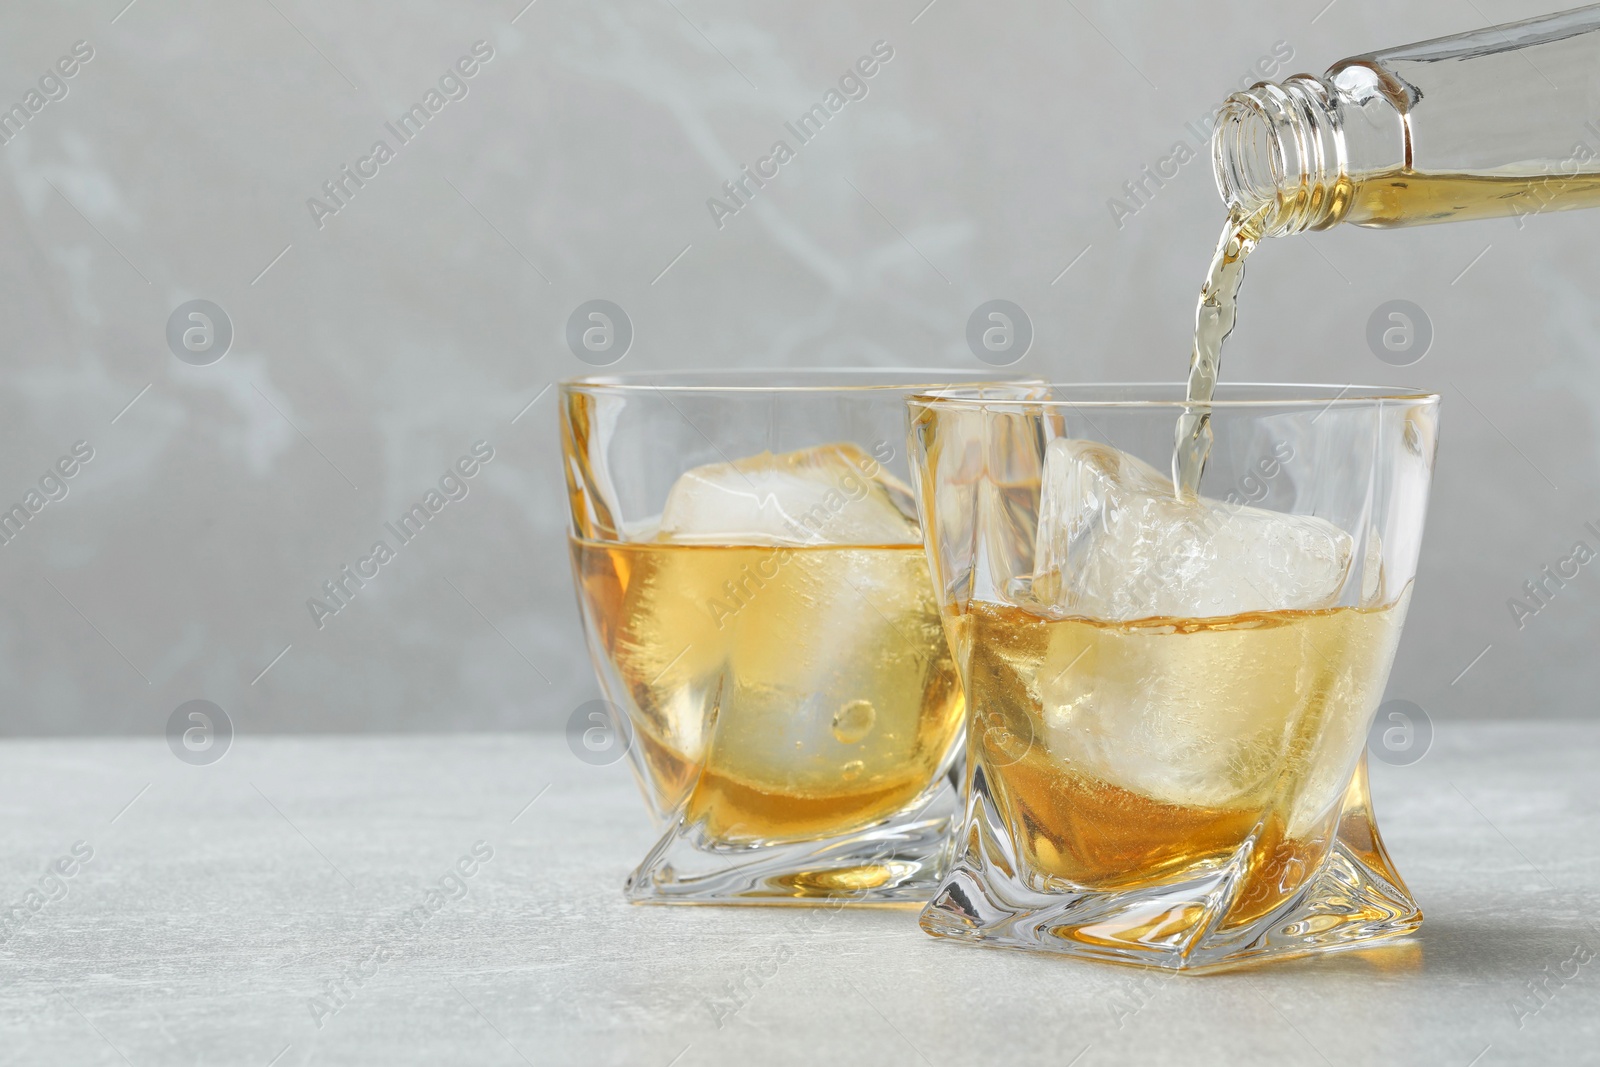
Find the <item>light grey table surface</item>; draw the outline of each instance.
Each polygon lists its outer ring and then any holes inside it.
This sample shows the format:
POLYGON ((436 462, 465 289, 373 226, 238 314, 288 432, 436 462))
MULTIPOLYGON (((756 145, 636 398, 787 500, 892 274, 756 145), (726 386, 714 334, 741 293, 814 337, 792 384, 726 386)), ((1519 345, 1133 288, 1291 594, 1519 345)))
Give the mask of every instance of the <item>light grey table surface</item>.
POLYGON ((913 911, 629 907, 619 884, 653 838, 626 766, 588 767, 555 735, 239 737, 222 761, 202 768, 179 763, 160 740, 11 740, 0 745, 0 897, 26 906, 29 888, 46 885, 0 950, 0 1064, 637 1064, 660 1067, 721 1063, 961 1064, 1274 1063, 1578 1064, 1600 1062, 1600 959, 1570 964, 1600 950, 1600 804, 1594 787, 1600 728, 1589 724, 1441 724, 1432 752, 1409 768, 1374 766, 1376 807, 1394 858, 1428 915, 1419 936, 1402 946, 1193 979, 939 942, 919 932, 913 911), (57 886, 42 873, 75 849, 93 854, 57 886), (473 849, 493 855, 453 882, 447 876, 473 849), (337 1007, 326 986, 342 979, 349 993, 337 1007), (427 921, 403 920, 420 903, 427 921))

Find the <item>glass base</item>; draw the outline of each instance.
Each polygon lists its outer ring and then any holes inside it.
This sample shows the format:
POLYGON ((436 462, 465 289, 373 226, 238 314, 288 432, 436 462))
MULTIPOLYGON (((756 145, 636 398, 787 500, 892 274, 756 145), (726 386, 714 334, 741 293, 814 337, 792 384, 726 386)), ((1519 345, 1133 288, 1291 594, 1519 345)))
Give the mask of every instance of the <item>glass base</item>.
POLYGON ((912 906, 927 902, 948 874, 953 853, 952 829, 961 815, 958 795, 949 773, 939 776, 925 792, 895 815, 846 835, 793 842, 729 843, 708 837, 701 826, 678 819, 626 881, 623 894, 631 903, 678 904, 809 905, 831 902, 912 906))
POLYGON ((1364 756, 1344 799, 1335 840, 1319 870, 1276 908, 1250 921, 1229 921, 1249 856, 1245 846, 1229 862, 1184 879, 1123 891, 1039 892, 1015 878, 1015 856, 991 820, 997 814, 976 789, 969 815, 964 853, 919 919, 928 934, 999 947, 1021 948, 1192 973, 1224 969, 1249 963, 1366 946, 1374 941, 1406 935, 1420 926, 1422 915, 1385 851, 1372 817, 1364 756))

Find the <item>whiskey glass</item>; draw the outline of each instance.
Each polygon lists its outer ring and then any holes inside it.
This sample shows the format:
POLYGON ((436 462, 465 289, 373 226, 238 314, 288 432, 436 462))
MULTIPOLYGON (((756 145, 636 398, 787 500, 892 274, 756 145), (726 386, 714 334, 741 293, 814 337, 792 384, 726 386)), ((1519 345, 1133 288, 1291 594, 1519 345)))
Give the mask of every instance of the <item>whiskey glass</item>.
POLYGON ((1359 945, 1415 930, 1422 915, 1387 854, 1372 815, 1365 759, 1367 733, 1383 693, 1412 588, 1435 452, 1438 396, 1384 389, 1278 385, 1221 385, 1210 410, 1214 440, 1197 496, 1179 498, 1169 477, 1174 426, 1185 405, 1183 385, 1052 386, 1049 399, 1017 401, 975 387, 913 397, 910 447, 932 578, 967 700, 966 812, 951 870, 919 920, 935 936, 1190 972, 1359 945))
POLYGON ((561 385, 561 435, 570 498, 572 564, 589 648, 603 692, 620 713, 631 763, 662 836, 625 883, 633 902, 796 904, 825 900, 891 904, 925 902, 943 875, 959 805, 963 700, 935 605, 904 452, 907 396, 930 387, 995 377, 951 371, 807 370, 722 372, 589 377, 561 385))

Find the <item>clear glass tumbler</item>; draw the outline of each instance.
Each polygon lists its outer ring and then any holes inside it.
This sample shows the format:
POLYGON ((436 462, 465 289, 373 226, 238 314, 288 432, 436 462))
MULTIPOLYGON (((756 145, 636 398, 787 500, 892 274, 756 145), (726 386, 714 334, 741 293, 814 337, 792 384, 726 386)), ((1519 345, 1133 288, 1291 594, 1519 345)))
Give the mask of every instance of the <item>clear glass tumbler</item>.
POLYGON ((604 693, 622 713, 632 765, 664 835, 626 882, 626 895, 635 902, 801 903, 828 898, 868 902, 927 901, 946 868, 959 801, 963 701, 934 600, 904 452, 907 396, 939 384, 981 380, 983 376, 945 371, 816 370, 598 377, 566 382, 560 390, 563 445, 570 497, 572 560, 589 646, 604 693))
POLYGON ((1178 497, 1167 474, 1183 385, 1053 387, 1050 400, 1011 400, 980 389, 951 389, 912 400, 911 453, 935 588, 968 703, 966 813, 951 871, 920 919, 932 935, 1188 971, 1349 946, 1414 930, 1422 916, 1385 852, 1369 805, 1364 742, 1384 689, 1412 587, 1435 451, 1438 396, 1379 389, 1268 385, 1220 386, 1211 412, 1215 438, 1198 496, 1178 497))

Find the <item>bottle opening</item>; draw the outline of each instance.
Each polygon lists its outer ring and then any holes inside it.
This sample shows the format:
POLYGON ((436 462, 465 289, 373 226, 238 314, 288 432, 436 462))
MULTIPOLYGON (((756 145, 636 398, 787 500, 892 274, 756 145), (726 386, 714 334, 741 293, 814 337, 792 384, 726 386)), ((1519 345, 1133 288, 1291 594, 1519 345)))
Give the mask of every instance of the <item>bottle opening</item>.
POLYGON ((1219 193, 1231 212, 1247 216, 1261 215, 1261 236, 1292 234, 1333 224, 1343 197, 1332 194, 1345 176, 1342 134, 1324 86, 1316 79, 1301 75, 1280 83, 1263 82, 1227 98, 1219 113, 1212 140, 1215 175, 1219 193))
POLYGON ((1276 201, 1286 178, 1283 154, 1270 122, 1255 103, 1243 94, 1236 94, 1225 103, 1218 117, 1213 143, 1218 189, 1230 209, 1248 215, 1276 201))

